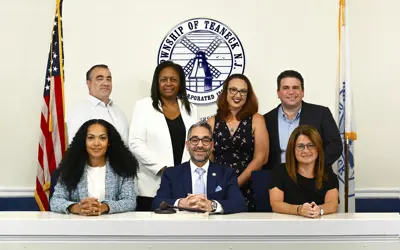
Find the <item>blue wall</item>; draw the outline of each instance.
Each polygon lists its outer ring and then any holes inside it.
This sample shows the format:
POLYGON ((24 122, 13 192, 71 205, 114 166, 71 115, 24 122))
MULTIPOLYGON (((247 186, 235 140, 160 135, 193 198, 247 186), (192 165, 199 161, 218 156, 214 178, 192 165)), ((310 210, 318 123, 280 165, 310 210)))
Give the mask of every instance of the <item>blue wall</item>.
POLYGON ((34 197, 26 197, 10 198, 6 198, 0 197, 0 211, 38 211, 40 210, 38 206, 34 197))
MULTIPOLYGON (((359 212, 400 212, 400 199, 356 199, 356 211, 359 212)), ((25 197, 23 198, 19 197, 17 198, 0 198, 0 211, 40 211, 35 200, 33 197, 25 197)))

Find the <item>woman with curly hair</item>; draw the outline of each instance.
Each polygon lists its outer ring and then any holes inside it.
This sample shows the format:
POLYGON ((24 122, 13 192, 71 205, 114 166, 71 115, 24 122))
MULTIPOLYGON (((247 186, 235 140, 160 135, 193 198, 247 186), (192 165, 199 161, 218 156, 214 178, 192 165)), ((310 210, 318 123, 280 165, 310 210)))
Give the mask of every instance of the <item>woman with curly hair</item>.
POLYGON ((130 211, 134 211, 136 206, 136 192, 134 186, 134 178, 137 174, 138 164, 136 159, 125 145, 116 129, 109 123, 104 120, 98 119, 93 119, 84 123, 80 128, 76 134, 57 170, 60 175, 53 195, 50 200, 51 211, 63 213, 70 213, 82 215, 99 215, 105 213, 117 213, 130 211))

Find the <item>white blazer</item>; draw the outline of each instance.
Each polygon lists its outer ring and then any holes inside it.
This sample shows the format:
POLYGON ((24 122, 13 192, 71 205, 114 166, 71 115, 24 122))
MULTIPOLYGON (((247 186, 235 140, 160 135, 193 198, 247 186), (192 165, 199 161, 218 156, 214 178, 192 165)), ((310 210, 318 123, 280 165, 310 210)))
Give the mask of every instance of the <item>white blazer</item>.
MULTIPOLYGON (((147 97, 136 102, 134 109, 129 132, 129 147, 139 162, 139 168, 137 184, 138 186, 138 196, 154 197, 160 185, 161 177, 156 174, 165 166, 169 167, 174 166, 173 151, 172 144, 168 127, 164 114, 161 113, 153 108, 151 97, 147 97)), ((198 121, 197 112, 197 108, 193 105, 191 105, 192 112, 189 116, 180 100, 178 100, 181 114, 186 130, 186 136, 191 125, 198 121)), ((189 161, 190 156, 185 147, 181 162, 189 161)))

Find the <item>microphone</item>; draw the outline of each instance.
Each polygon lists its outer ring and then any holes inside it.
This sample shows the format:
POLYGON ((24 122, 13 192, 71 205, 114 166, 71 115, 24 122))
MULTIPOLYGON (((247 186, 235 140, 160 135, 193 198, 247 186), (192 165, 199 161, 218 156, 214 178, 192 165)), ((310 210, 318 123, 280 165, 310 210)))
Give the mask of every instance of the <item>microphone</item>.
POLYGON ((164 214, 169 214, 176 213, 176 210, 174 209, 177 209, 185 211, 201 213, 205 213, 206 211, 204 210, 192 208, 187 208, 176 206, 169 205, 166 201, 162 201, 159 206, 159 208, 154 211, 155 213, 164 214))

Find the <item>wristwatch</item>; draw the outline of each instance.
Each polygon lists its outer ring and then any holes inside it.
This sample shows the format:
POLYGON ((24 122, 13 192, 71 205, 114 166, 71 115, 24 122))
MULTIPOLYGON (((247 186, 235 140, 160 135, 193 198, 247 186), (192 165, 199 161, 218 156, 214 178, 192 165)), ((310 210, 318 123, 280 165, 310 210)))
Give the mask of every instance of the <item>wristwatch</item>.
POLYGON ((320 216, 323 216, 324 214, 324 209, 320 206, 319 205, 320 209, 320 216))
POLYGON ((215 212, 217 209, 217 202, 213 200, 211 202, 212 211, 210 212, 215 212))

